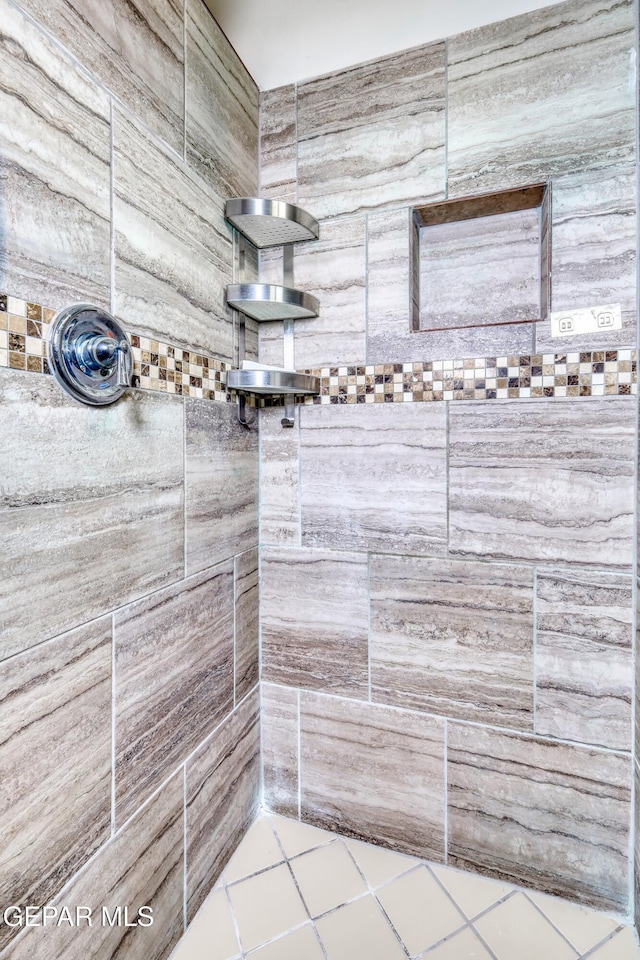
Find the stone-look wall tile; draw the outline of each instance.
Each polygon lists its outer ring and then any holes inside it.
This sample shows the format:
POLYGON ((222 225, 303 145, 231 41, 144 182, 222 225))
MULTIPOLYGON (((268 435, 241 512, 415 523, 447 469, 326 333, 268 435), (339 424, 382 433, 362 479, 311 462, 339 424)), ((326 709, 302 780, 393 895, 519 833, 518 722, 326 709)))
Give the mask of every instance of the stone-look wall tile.
POLYGON ((257 548, 236 557, 234 561, 235 633, 235 696, 237 702, 248 694, 259 681, 260 664, 259 645, 259 554, 257 548))
MULTIPOLYGON (((5 905, 45 905, 110 835, 111 812, 111 621, 106 617, 6 661, 0 677, 0 802, 3 814, 0 829, 0 901, 5 905)), ((0 924, 0 950, 19 931, 4 924, 0 924)))
POLYGON ((625 400, 566 400, 561 402, 540 400, 497 401, 488 405, 461 402, 450 406, 449 481, 450 554, 487 559, 591 565, 599 569, 610 567, 631 570, 633 527, 633 460, 634 404, 625 400))
POLYGON ((90 301, 108 307, 110 295, 110 136, 108 95, 94 84, 87 75, 8 0, 0 0, 2 31, 0 66, 0 150, 2 155, 0 229, 0 290, 58 309, 74 301, 90 301))
POLYGON ((282 200, 295 204, 297 183, 297 152, 296 91, 295 85, 291 84, 260 93, 260 196, 282 200))
MULTIPOLYGON (((283 321, 273 321, 259 323, 259 358, 261 363, 283 367, 284 361, 283 321)), ((283 285, 283 252, 281 247, 262 249, 259 255, 259 276, 260 282, 278 285, 283 285)), ((295 338, 297 343, 299 333, 298 328, 301 321, 296 321, 294 329, 295 338)), ((295 364, 298 370, 301 366, 296 355, 295 364)), ((318 320, 314 320, 310 323, 318 323, 318 320)))
POLYGON ((446 508, 446 410, 444 404, 381 405, 306 407, 300 411, 302 542, 304 546, 326 546, 363 551, 444 556, 446 552, 447 524, 446 508))
POLYGON ((179 400, 131 391, 115 405, 101 408, 79 405, 64 394, 53 378, 0 370, 0 444, 3 484, 0 500, 0 527, 2 531, 2 554, 0 558, 1 659, 98 616, 180 578, 183 572, 183 409, 179 400))
POLYGON ((315 295, 320 301, 319 318, 297 321, 295 325, 295 356, 296 368, 309 368, 351 362, 363 362, 365 358, 366 298, 366 222, 364 217, 333 222, 323 222, 320 227, 320 239, 296 246, 294 262, 295 287, 315 295))
POLYGON ((261 686, 261 708, 262 754, 264 799, 268 809, 284 816, 298 819, 298 728, 299 724, 298 709, 299 694, 297 690, 276 686, 263 682, 261 686))
POLYGON ((299 463, 299 432, 300 414, 294 428, 282 428, 281 421, 283 412, 280 408, 260 409, 260 544, 300 545, 299 463))
POLYGON ((298 184, 300 205, 319 219, 420 200, 444 198, 445 185, 445 44, 437 43, 419 47, 315 79, 298 87, 298 184))
POLYGON ((635 345, 636 333, 636 172, 634 168, 613 169, 559 178, 553 181, 552 201, 553 265, 552 310, 556 311, 609 303, 621 303, 623 323, 622 330, 562 338, 551 338, 549 321, 536 325, 536 352, 554 352, 565 349, 572 351, 635 345))
MULTIPOLYGON (((634 820, 634 877, 632 901, 631 908, 634 913, 636 930, 640 930, 640 804, 635 801, 634 820)), ((634 764, 634 775, 635 797, 640 796, 640 766, 636 760, 634 764)))
POLYGON ((192 919, 206 897, 257 813, 259 798, 260 759, 259 698, 257 691, 238 706, 187 763, 187 890, 188 922, 192 919))
POLYGON ((628 853, 630 806, 631 768, 628 756, 530 738, 504 732, 452 723, 448 725, 447 767, 448 771, 448 860, 449 864, 604 908, 626 911, 628 904, 628 853))
POLYGON ((232 322, 224 304, 225 285, 231 281, 232 265, 231 230, 224 222, 220 199, 177 158, 163 150, 117 106, 114 111, 114 152, 115 314, 134 332, 205 351, 226 360, 232 360, 233 348, 232 322))
POLYGON ((427 331, 537 320, 541 315, 541 309, 539 213, 537 209, 527 209, 473 219, 425 227, 420 230, 420 328, 427 331))
POLYGON ((184 831, 184 775, 180 771, 162 789, 99 853, 86 870, 82 871, 52 904, 59 911, 66 906, 73 912, 77 905, 87 905, 92 911, 93 925, 35 927, 26 931, 5 954, 8 960, 107 960, 120 956, 129 960, 167 960, 183 931, 184 831), (116 907, 127 905, 130 922, 135 921, 140 906, 151 906, 154 923, 150 926, 111 926, 101 923, 101 908, 106 907, 112 916, 116 907))
POLYGON ((532 352, 534 324, 520 324, 437 331, 412 331, 410 275, 410 222, 409 209, 399 210, 368 215, 368 270, 367 291, 368 305, 367 328, 367 363, 373 364, 445 359, 456 357, 489 357, 528 354, 532 352))
POLYGON ((384 556, 371 558, 371 680, 373 700, 461 719, 473 720, 516 729, 533 730, 533 570, 494 564, 384 556))
POLYGON ((633 618, 632 577, 616 574, 564 571, 539 571, 537 579, 536 706, 536 733, 626 751, 631 750, 632 672, 632 622, 633 618))
POLYGON ((459 196, 533 183, 561 174, 635 161, 634 91, 631 52, 635 44, 633 4, 630 0, 570 0, 456 36, 448 41, 448 140, 449 196, 459 196))
POLYGON ((22 0, 21 5, 49 30, 107 87, 158 135, 182 155, 183 148, 183 93, 184 85, 183 0, 139 0, 133 5, 123 0, 114 0, 106 6, 101 0, 22 0))
POLYGON ((115 676, 114 716, 115 728, 115 814, 117 827, 129 817, 197 746, 234 706, 234 654, 233 564, 230 560, 210 570, 152 595, 114 614, 115 676))
POLYGON ((253 80, 202 0, 187 0, 187 48, 186 143, 188 160, 201 176, 210 183, 222 198, 257 196, 258 185, 258 90, 253 80))
POLYGON ((235 405, 226 405, 196 400, 186 400, 186 562, 188 574, 194 573, 220 561, 246 551, 257 545, 258 537, 258 440, 257 429, 248 430, 239 424, 235 405))
POLYGON ((263 548, 261 558, 261 606, 262 674, 264 679, 273 683, 364 699, 368 697, 368 563, 366 555, 315 549, 263 548))
POLYGON ((301 812, 303 820, 362 840, 441 862, 444 856, 444 721, 386 707, 309 693, 301 693, 301 812))

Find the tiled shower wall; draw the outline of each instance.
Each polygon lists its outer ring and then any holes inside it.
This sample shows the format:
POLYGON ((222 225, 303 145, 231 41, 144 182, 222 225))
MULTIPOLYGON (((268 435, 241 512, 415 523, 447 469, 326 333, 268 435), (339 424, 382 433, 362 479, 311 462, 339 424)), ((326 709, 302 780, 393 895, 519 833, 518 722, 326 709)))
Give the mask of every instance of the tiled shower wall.
POLYGON ((91 906, 99 917, 93 926, 19 930, 0 922, 0 956, 4 958, 167 957, 256 811, 259 773, 257 552, 258 432, 241 430, 231 404, 135 389, 112 408, 95 409, 71 401, 39 366, 25 364, 25 342, 40 310, 86 300, 111 309, 130 331, 151 339, 150 351, 162 354, 157 339, 228 362, 233 359, 232 323, 224 307, 223 287, 232 277, 232 237, 221 215, 224 198, 257 190, 258 91, 201 1, 144 0, 140 2, 0 1, 0 294, 0 321, 8 351, 0 377, 0 770, 0 901, 3 905, 91 906), (152 927, 100 926, 99 909, 128 906, 130 921, 142 904, 155 910, 152 927))
MULTIPOLYGON (((261 411, 261 606, 263 753, 266 802, 276 811, 391 847, 618 911, 629 911, 631 863, 636 402, 633 396, 531 398, 474 400, 365 403, 347 386, 327 405, 303 406, 295 430, 281 430, 279 410, 261 411)), ((524 16, 261 96, 261 192, 298 202, 321 219, 321 240, 295 248, 295 283, 320 297, 321 317, 296 323, 296 366, 333 368, 348 379, 351 365, 386 365, 459 358, 492 358, 486 367, 519 366, 521 356, 636 347, 636 10, 629 0, 572 0, 524 16), (543 182, 552 182, 552 310, 614 302, 622 304, 623 329, 598 337, 551 340, 549 321, 416 333, 411 330, 409 267, 410 208, 417 204, 543 182)), ((260 354, 266 362, 281 362, 281 327, 261 325, 260 354)), ((278 259, 264 256, 263 276, 278 275, 278 259)))

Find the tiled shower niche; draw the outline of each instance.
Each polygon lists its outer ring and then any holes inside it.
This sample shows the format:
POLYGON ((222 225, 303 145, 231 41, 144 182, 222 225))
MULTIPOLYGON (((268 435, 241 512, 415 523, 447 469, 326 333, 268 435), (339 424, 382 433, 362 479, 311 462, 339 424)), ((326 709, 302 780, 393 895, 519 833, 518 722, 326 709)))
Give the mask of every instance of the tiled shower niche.
POLYGON ((531 186, 415 207, 412 212, 412 330, 428 332, 506 324, 529 323, 547 318, 550 301, 550 186, 544 182, 531 186))

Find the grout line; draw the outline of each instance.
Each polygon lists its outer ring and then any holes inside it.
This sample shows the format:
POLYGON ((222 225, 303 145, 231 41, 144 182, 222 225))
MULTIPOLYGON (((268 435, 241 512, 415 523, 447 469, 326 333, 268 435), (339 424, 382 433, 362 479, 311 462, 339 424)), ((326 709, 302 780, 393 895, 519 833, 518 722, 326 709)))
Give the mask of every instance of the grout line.
POLYGON ((188 925, 187 874, 188 863, 187 859, 187 766, 186 762, 184 765, 184 779, 183 788, 184 792, 183 815, 183 910, 183 931, 186 932, 188 925))
POLYGON ((365 297, 365 309, 364 352, 365 358, 369 358, 369 219, 370 213, 365 214, 365 297))
POLYGON ((116 298, 115 283, 115 204, 114 200, 115 196, 115 146, 114 123, 114 107, 113 96, 110 96, 109 103, 110 131, 110 294, 109 305, 110 313, 115 317, 115 302, 116 298))
MULTIPOLYGON (((635 459, 634 468, 635 478, 634 527, 637 535, 633 538, 633 565, 635 573, 632 589, 633 599, 632 622, 632 635, 634 639, 632 646, 632 702, 631 706, 632 724, 631 748, 632 752, 632 773, 629 848, 629 911, 633 921, 636 941, 640 930, 640 918, 637 914, 636 893, 636 870, 640 868, 640 864, 636 864, 636 845, 638 841, 636 812, 640 799, 638 788, 638 758, 636 750, 640 720, 638 708, 638 697, 639 693, 637 680, 638 658, 639 599, 638 582, 640 557, 638 551, 638 526, 640 522, 640 493, 638 488, 640 468, 640 412, 639 407, 640 397, 637 397, 635 407, 635 459)), ((635 45, 634 49, 635 63, 636 151, 636 242, 640 248, 640 164, 637 160, 640 156, 640 126, 637 121, 640 110, 640 73, 638 61, 640 50, 640 0, 634 0, 635 45)), ((637 306, 640 301, 640 257, 636 256, 636 315, 637 306)), ((636 324, 636 358, 640 345, 640 325, 636 324)))
POLYGON ((533 568, 533 581, 532 585, 533 589, 532 604, 533 619, 532 642, 532 660, 533 686, 532 690, 533 698, 533 731, 535 735, 537 731, 537 668, 538 663, 537 652, 537 600, 538 578, 538 571, 537 566, 533 568))
POLYGON ((183 414, 182 420, 183 426, 183 444, 182 457, 183 461, 182 484, 182 496, 183 500, 182 509, 183 531, 183 580, 187 580, 188 574, 187 562, 188 550, 187 525, 187 405, 184 398, 182 398, 183 414))
POLYGON ((617 936, 626 927, 622 925, 602 940, 590 948, 585 953, 580 955, 580 960, 586 960, 586 958, 592 957, 596 951, 598 951, 606 944, 617 936))
POLYGON ((238 944, 240 948, 242 956, 244 957, 244 952, 240 935, 240 930, 227 885, 225 883, 223 887, 231 916, 238 944))
POLYGON ((444 777, 443 789, 444 793, 444 865, 448 864, 448 721, 446 717, 444 720, 443 741, 444 777))
POLYGON ((445 101, 444 106, 444 177, 445 199, 449 199, 449 99, 449 40, 445 37, 444 46, 444 97, 445 101))
MULTIPOLYGON (((536 910, 553 928, 572 949, 579 953, 577 949, 568 939, 563 932, 546 914, 531 898, 527 892, 522 891, 523 895, 526 899, 536 910)), ((544 893, 543 891, 539 891, 540 893, 544 893)))
POLYGON ((445 401, 445 496, 446 518, 446 556, 449 561, 450 558, 450 432, 451 428, 450 419, 450 401, 445 401))
POLYGON ((183 158, 185 165, 187 162, 187 67, 188 45, 187 16, 187 0, 184 0, 183 5, 183 158))
POLYGON ((299 99, 298 84, 297 81, 294 85, 295 110, 294 111, 295 115, 294 119, 295 125, 295 189, 296 205, 299 201, 299 139, 298 132, 299 110, 299 99))
POLYGON ((368 680, 368 702, 372 704, 372 671, 371 648, 371 559, 371 555, 367 553, 367 613, 368 617, 367 630, 367 658, 368 680))
POLYGON ((298 820, 301 820, 302 804, 302 787, 301 764, 301 692, 299 688, 297 691, 297 769, 298 791, 298 820))
POLYGON ((234 556, 233 561, 233 569, 232 573, 233 579, 232 589, 233 597, 233 705, 235 710, 237 699, 237 566, 238 556, 234 556))
POLYGON ((111 667, 112 673, 111 682, 111 827, 110 832, 112 838, 115 835, 116 829, 115 825, 116 823, 116 681, 115 630, 115 616, 112 612, 111 617, 111 667))

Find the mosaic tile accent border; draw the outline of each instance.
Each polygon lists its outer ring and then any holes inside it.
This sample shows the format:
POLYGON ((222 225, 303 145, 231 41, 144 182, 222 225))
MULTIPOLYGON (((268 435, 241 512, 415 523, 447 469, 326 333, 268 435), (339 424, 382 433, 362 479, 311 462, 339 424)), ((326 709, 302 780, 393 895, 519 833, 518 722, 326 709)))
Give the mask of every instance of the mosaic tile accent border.
MULTIPOLYGON (((539 398, 624 396, 637 394, 637 357, 634 349, 618 349, 424 362, 328 367, 304 370, 320 378, 320 395, 298 399, 306 405, 319 404, 413 402, 539 398)), ((132 385, 137 388, 221 402, 234 402, 237 393, 226 389, 226 374, 234 366, 224 361, 157 340, 131 335, 134 365, 132 385)), ((46 339, 55 311, 27 301, 0 294, 0 367, 49 374, 46 352, 46 339)), ((284 398, 247 398, 247 403, 268 407, 284 405, 284 398)))
MULTIPOLYGON (((132 334, 130 338, 133 356, 133 375, 132 386, 171 394, 224 402, 235 400, 235 394, 226 390, 226 373, 233 366, 224 361, 159 341, 132 334)), ((50 374, 46 354, 46 344, 49 326, 57 312, 23 300, 0 294, 0 367, 50 374)))
POLYGON ((320 396, 305 398, 305 404, 318 404, 512 399, 562 397, 594 397, 632 395, 637 394, 637 371, 636 350, 620 349, 556 354, 545 354, 405 363, 322 368, 304 371, 321 378, 320 396))

